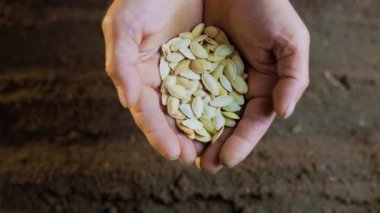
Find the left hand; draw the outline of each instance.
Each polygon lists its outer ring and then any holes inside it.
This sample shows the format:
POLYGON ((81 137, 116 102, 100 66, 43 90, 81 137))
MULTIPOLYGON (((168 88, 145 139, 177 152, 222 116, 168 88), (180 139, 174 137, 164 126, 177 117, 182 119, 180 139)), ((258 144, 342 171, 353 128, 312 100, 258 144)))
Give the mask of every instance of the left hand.
POLYGON ((247 104, 242 118, 235 129, 227 129, 219 141, 207 147, 200 158, 200 168, 210 173, 215 173, 224 166, 233 167, 247 157, 265 133, 276 115, 281 118, 288 118, 293 112, 297 103, 307 87, 309 82, 309 46, 310 40, 308 30, 288 0, 205 0, 205 19, 206 25, 212 25, 223 29, 242 54, 242 58, 246 59, 246 71, 249 75, 248 80, 249 90, 246 96, 247 104))

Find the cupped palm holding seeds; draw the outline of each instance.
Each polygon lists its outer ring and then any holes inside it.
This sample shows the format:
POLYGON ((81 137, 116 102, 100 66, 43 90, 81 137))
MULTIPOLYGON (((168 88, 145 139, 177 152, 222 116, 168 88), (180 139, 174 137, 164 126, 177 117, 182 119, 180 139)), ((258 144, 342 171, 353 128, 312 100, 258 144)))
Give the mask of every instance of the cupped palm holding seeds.
POLYGON ((240 119, 238 113, 244 103, 244 94, 248 92, 248 87, 245 81, 247 75, 244 71, 244 64, 239 54, 233 45, 231 45, 226 35, 222 30, 212 26, 206 26, 202 23, 193 28, 192 32, 185 32, 163 44, 161 49, 162 53, 159 66, 160 74, 162 79, 161 92, 162 103, 167 109, 167 113, 176 120, 177 127, 189 138, 202 142, 215 142, 223 132, 225 126, 232 127, 236 126, 236 120, 240 119))

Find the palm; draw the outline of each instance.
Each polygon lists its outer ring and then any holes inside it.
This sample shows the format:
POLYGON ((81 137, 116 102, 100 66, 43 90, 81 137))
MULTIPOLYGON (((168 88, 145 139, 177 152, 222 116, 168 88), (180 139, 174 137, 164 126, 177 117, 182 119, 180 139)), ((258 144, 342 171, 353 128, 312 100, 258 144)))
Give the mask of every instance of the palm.
POLYGON ((159 89, 161 82, 158 69, 159 53, 159 49, 161 45, 177 34, 192 28, 202 20, 202 0, 190 1, 150 0, 143 0, 141 1, 123 1, 118 14, 123 17, 120 21, 118 28, 120 37, 118 47, 119 51, 117 56, 122 60, 119 75, 128 75, 127 83, 131 88, 127 89, 127 95, 132 99, 130 109, 137 124, 144 133, 153 147, 163 155, 172 160, 177 154, 170 154, 180 152, 181 159, 186 162, 193 161, 196 155, 194 144, 176 130, 174 122, 163 114, 163 110, 160 108, 159 89), (165 11, 161 10, 165 4, 165 11))
POLYGON ((222 3, 215 0, 206 0, 205 9, 205 21, 207 25, 213 25, 224 29, 246 60, 246 71, 249 75, 248 80, 249 90, 246 97, 248 101, 242 118, 235 130, 231 130, 220 140, 225 141, 208 147, 203 156, 203 167, 211 171, 220 168, 220 159, 226 166, 234 166, 248 155, 269 127, 273 120, 276 112, 281 117, 289 116, 287 109, 290 105, 290 101, 298 100, 304 90, 305 82, 300 83, 298 78, 309 79, 303 74, 307 74, 308 58, 308 38, 299 32, 303 29, 304 25, 291 6, 287 1, 267 0, 248 1, 244 0, 227 0, 222 3), (294 41, 306 44, 302 52, 296 52, 292 45, 294 41), (300 53, 307 58, 297 58, 300 53), (293 73, 301 70, 305 73, 293 73))

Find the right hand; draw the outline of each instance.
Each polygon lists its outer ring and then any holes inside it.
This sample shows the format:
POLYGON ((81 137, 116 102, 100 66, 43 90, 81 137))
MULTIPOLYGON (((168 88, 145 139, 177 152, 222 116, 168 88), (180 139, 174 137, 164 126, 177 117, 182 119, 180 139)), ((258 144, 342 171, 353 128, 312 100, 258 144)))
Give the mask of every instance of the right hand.
POLYGON ((203 0, 115 0, 109 9, 103 21, 103 29, 106 46, 106 70, 116 87, 119 99, 124 107, 129 108, 136 123, 143 132, 154 149, 167 159, 174 160, 178 158, 185 163, 192 163, 202 148, 201 144, 190 140, 177 130, 173 119, 165 115, 160 103, 160 94, 159 89, 161 82, 158 69, 159 49, 161 45, 181 32, 187 31, 202 21, 203 5, 203 0))

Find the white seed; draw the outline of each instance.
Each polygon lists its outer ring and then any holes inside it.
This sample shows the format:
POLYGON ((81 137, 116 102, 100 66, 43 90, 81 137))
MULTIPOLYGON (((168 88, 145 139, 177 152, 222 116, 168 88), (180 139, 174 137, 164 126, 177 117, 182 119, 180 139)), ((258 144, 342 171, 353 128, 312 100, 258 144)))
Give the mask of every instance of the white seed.
POLYGON ((207 35, 211 38, 215 38, 217 35, 219 30, 215 27, 211 26, 207 26, 204 30, 204 33, 207 35))
POLYGON ((195 72, 199 74, 203 74, 206 71, 201 62, 198 58, 197 60, 192 60, 190 64, 190 69, 195 72))
POLYGON ((192 87, 187 91, 187 95, 189 95, 189 96, 193 95, 198 88, 199 84, 200 85, 199 81, 195 80, 193 81, 191 81, 191 83, 192 87))
POLYGON ((210 71, 214 68, 213 63, 210 62, 204 59, 202 59, 198 61, 202 64, 202 65, 206 71, 210 71))
POLYGON ((219 79, 221 84, 227 91, 232 92, 233 90, 233 89, 229 80, 223 75, 221 75, 219 79))
POLYGON ((231 82, 235 80, 236 78, 236 68, 234 62, 230 59, 228 59, 226 60, 227 64, 224 70, 224 74, 231 82))
POLYGON ((177 127, 182 131, 191 139, 195 139, 195 134, 194 130, 191 129, 183 125, 181 120, 177 120, 176 123, 177 127))
POLYGON ((162 94, 161 97, 161 101, 162 105, 166 106, 167 104, 167 103, 169 96, 168 94, 162 94))
POLYGON ((170 62, 179 62, 184 59, 184 56, 182 54, 178 53, 174 52, 176 53, 171 53, 167 55, 166 59, 170 62))
POLYGON ((209 119, 203 116, 199 118, 199 119, 203 125, 204 128, 211 134, 215 134, 216 132, 215 126, 213 122, 209 119))
POLYGON ((193 38, 195 38, 201 35, 205 27, 205 24, 203 23, 198 24, 195 28, 194 26, 194 29, 192 30, 192 34, 193 38))
POLYGON ((180 120, 186 119, 186 116, 179 111, 177 110, 175 113, 171 114, 169 114, 171 117, 175 119, 180 120))
POLYGON ((225 33, 221 30, 215 27, 210 26, 205 28, 205 24, 201 23, 194 28, 191 32, 180 33, 179 36, 170 40, 161 46, 162 54, 159 64, 159 71, 162 81, 160 89, 161 95, 161 102, 166 108, 169 115, 176 120, 176 125, 188 138, 197 140, 201 142, 209 142, 214 143, 222 134, 225 127, 235 127, 240 118, 238 114, 242 107, 245 101, 243 96, 248 90, 248 84, 244 81, 248 76, 244 71, 244 64, 237 50, 231 45, 225 33))
POLYGON ((167 94, 168 93, 165 82, 163 82, 160 87, 160 90, 161 94, 167 94))
POLYGON ((209 104, 209 103, 211 100, 210 94, 209 96, 208 94, 204 97, 203 102, 204 100, 204 104, 209 104))
POLYGON ((214 54, 216 56, 224 57, 223 58, 228 56, 233 53, 233 51, 236 49, 231 45, 223 44, 219 46, 218 47, 215 51, 214 54))
POLYGON ((223 96, 228 95, 228 91, 222 86, 220 82, 218 82, 219 94, 219 96, 223 96))
POLYGON ((165 44, 169 47, 171 47, 171 45, 181 40, 181 38, 176 37, 171 39, 165 44))
POLYGON ((207 59, 208 61, 213 62, 218 62, 224 59, 225 57, 220 56, 216 56, 213 54, 209 54, 208 58, 207 59))
POLYGON ((191 93, 190 95, 188 94, 187 93, 186 97, 180 100, 181 104, 188 104, 191 99, 191 93))
POLYGON ((225 118, 225 126, 230 127, 235 127, 236 125, 236 121, 232 119, 228 118, 225 118))
POLYGON ((210 51, 214 52, 218 46, 219 45, 210 44, 206 44, 206 49, 208 49, 210 51))
POLYGON ((218 66, 219 66, 220 62, 221 61, 217 61, 210 64, 212 64, 210 71, 210 73, 214 71, 214 69, 215 71, 218 66))
POLYGON ((240 119, 239 115, 237 115, 237 114, 233 112, 229 112, 225 111, 226 112, 222 112, 223 115, 228 118, 235 119, 240 119))
POLYGON ((231 82, 232 86, 234 89, 236 91, 241 94, 244 94, 248 92, 248 86, 244 79, 240 76, 236 76, 236 77, 235 81, 231 82))
POLYGON ((225 68, 225 67, 221 62, 216 69, 212 72, 212 75, 217 79, 219 79, 222 74, 223 76, 223 71, 225 68))
POLYGON ((211 38, 205 38, 205 40, 208 44, 217 45, 219 44, 213 39, 211 38))
POLYGON ((215 37, 215 41, 216 41, 220 44, 230 44, 228 39, 226 35, 223 31, 219 30, 217 36, 215 37))
POLYGON ((195 117, 191 108, 190 104, 181 104, 179 108, 182 113, 187 117, 191 119, 195 117))
POLYGON ((231 112, 236 112, 241 110, 241 105, 240 107, 237 103, 233 102, 228 105, 221 108, 223 109, 223 110, 231 112))
POLYGON ((191 42, 190 45, 190 49, 195 56, 199 58, 206 58, 208 57, 208 53, 206 49, 200 44, 196 42, 191 42))
POLYGON ((203 111, 203 101, 201 97, 195 97, 192 102, 192 110, 196 118, 200 117, 202 115, 203 111))
MULTIPOLYGON (((202 128, 195 130, 195 133, 201 136, 210 136, 210 134, 208 133, 206 129, 202 128)), ((211 137, 210 138, 211 140, 211 137)))
POLYGON ((182 48, 178 50, 187 58, 193 60, 197 59, 196 58, 190 50, 190 49, 186 47, 187 48, 182 48))
POLYGON ((167 110, 169 115, 171 115, 177 112, 179 108, 180 103, 179 99, 172 96, 169 96, 167 102, 167 110))
POLYGON ((202 76, 202 81, 207 90, 210 91, 211 94, 215 95, 215 96, 219 94, 218 82, 217 81, 213 76, 207 73, 204 73, 202 76))
POLYGON ((228 105, 233 102, 233 97, 226 95, 222 96, 217 97, 210 102, 211 107, 212 106, 219 107, 223 107, 228 105))
POLYGON ((192 40, 193 42, 202 43, 203 43, 203 41, 209 36, 205 35, 201 35, 197 37, 192 40))
POLYGON ((161 51, 164 57, 165 57, 169 54, 171 53, 170 48, 170 46, 166 44, 163 44, 161 48, 161 51))
POLYGON ((182 60, 182 61, 178 63, 178 64, 174 69, 174 74, 177 75, 186 70, 189 70, 190 60, 182 60))
POLYGON ((235 102, 240 105, 243 105, 245 101, 244 98, 244 96, 235 92, 236 91, 233 91, 229 94, 234 98, 234 102, 235 102))
POLYGON ((208 118, 212 118, 216 115, 217 111, 215 107, 213 107, 208 104, 204 104, 203 113, 204 116, 208 118))
POLYGON ((185 48, 189 47, 191 40, 189 39, 180 39, 176 41, 171 45, 171 49, 174 53, 175 52, 183 48, 185 48))
POLYGON ((169 67, 173 70, 178 64, 178 62, 170 62, 169 65, 169 67))
POLYGON ((196 134, 195 137, 195 138, 197 141, 206 143, 211 141, 211 139, 212 139, 210 134, 206 135, 200 135, 196 134))
POLYGON ((207 94, 204 90, 200 89, 199 89, 194 92, 194 96, 201 97, 205 97, 207 94))
POLYGON ((240 56, 238 55, 240 54, 234 54, 232 58, 232 61, 235 63, 236 67, 236 71, 237 75, 241 75, 244 71, 244 64, 240 56))
POLYGON ((178 84, 184 87, 184 88, 188 90, 192 88, 192 86, 191 81, 183 77, 177 77, 177 84, 178 84))
POLYGON ((173 85, 167 85, 167 88, 170 94, 175 97, 181 99, 185 98, 186 96, 186 89, 183 87, 179 85, 175 84, 173 85))
POLYGON ((213 122, 215 125, 216 130, 220 130, 224 125, 225 123, 225 119, 223 115, 219 113, 220 114, 218 114, 213 118, 213 122))
POLYGON ((213 135, 211 141, 212 144, 216 142, 222 134, 224 130, 224 125, 220 130, 216 132, 217 133, 213 135))
POLYGON ((159 69, 160 67, 160 73, 161 79, 164 79, 169 75, 170 71, 169 63, 167 62, 163 56, 162 56, 160 60, 160 64, 159 69))
POLYGON ((203 128, 203 124, 199 121, 195 119, 188 119, 186 120, 185 120, 181 123, 185 126, 189 128, 194 130, 198 129, 203 128))
POLYGON ((201 76, 200 78, 200 75, 190 70, 186 70, 186 71, 181 72, 179 75, 188 79, 195 80, 200 80, 201 76))
POLYGON ((177 76, 171 75, 170 75, 166 77, 164 81, 164 83, 166 86, 171 85, 172 85, 176 84, 176 80, 177 82, 176 77, 177 76))
POLYGON ((192 40, 194 38, 191 32, 183 32, 185 33, 181 33, 180 32, 179 37, 183 39, 187 39, 192 40))

